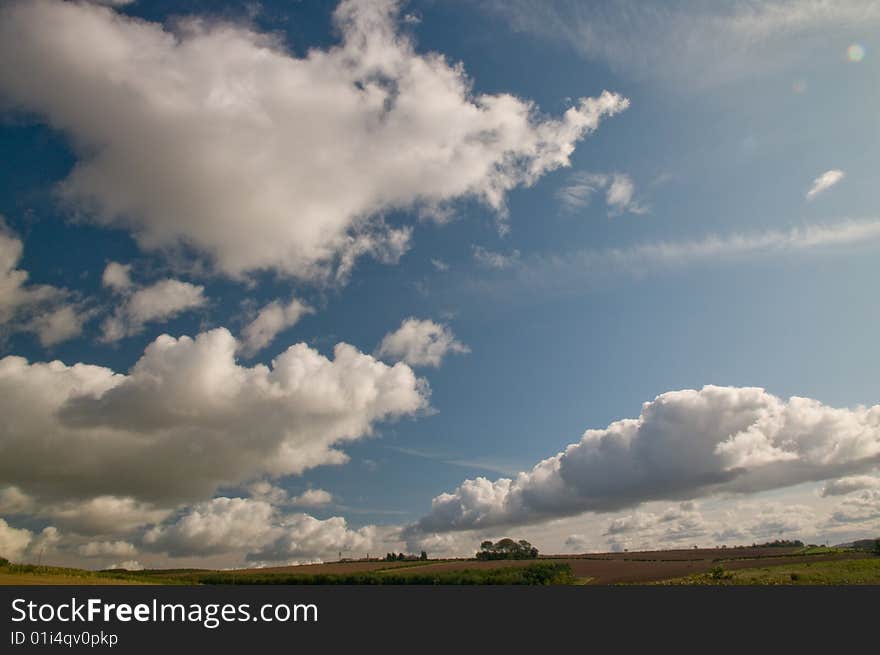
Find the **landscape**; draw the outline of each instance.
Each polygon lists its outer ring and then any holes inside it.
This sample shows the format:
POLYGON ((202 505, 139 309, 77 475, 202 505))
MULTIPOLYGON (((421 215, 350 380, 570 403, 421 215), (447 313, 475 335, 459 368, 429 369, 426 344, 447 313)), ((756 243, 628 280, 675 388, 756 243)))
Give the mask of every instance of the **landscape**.
POLYGON ((0 585, 182 585, 809 586, 880 585, 875 539, 880 538, 880 184, 880 0, 0 0, 0 585))
POLYGON ((831 547, 784 542, 724 548, 537 556, 533 558, 496 560, 464 559, 435 560, 414 558, 400 561, 346 561, 272 568, 213 571, 196 569, 127 571, 123 570, 97 571, 4 563, 0 560, 0 585, 58 584, 95 585, 155 584, 160 585, 273 585, 277 584, 434 585, 643 585, 647 584, 684 585, 880 585, 880 539, 868 539, 856 543, 831 547))

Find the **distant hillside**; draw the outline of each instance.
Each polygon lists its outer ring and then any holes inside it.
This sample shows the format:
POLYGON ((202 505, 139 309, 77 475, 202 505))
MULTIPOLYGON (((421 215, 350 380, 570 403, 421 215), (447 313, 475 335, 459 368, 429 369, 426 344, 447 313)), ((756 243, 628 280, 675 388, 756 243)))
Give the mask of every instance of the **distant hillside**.
POLYGON ((845 548, 851 548, 856 550, 873 551, 877 540, 877 538, 871 538, 867 539, 862 539, 837 545, 836 547, 845 548))

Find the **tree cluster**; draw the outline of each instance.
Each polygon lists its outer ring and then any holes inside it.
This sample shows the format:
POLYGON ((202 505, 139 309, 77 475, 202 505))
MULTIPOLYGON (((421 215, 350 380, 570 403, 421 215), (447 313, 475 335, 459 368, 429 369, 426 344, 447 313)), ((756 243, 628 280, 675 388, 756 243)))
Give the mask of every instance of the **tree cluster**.
POLYGON ((480 551, 476 553, 476 558, 480 560, 526 559, 534 559, 538 557, 538 549, 532 546, 528 541, 524 540, 516 541, 509 538, 505 538, 493 543, 489 540, 482 542, 480 547, 480 551))

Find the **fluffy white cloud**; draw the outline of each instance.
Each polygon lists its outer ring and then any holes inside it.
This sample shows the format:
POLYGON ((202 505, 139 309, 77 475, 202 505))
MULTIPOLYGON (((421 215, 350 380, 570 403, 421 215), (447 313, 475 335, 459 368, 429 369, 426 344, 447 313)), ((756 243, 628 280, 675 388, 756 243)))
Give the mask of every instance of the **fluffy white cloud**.
POLYGON ((370 551, 376 552, 384 540, 381 530, 375 526, 365 526, 356 530, 351 529, 343 517, 332 517, 325 520, 320 520, 307 514, 295 514, 283 518, 273 532, 273 539, 258 551, 248 554, 248 560, 263 562, 298 562, 337 558, 339 552, 356 557, 366 556, 370 551))
POLYGON ((41 503, 34 513, 37 517, 47 517, 67 530, 81 534, 91 535, 120 534, 129 533, 139 528, 161 521, 170 513, 168 509, 160 508, 149 502, 140 502, 133 498, 108 495, 102 495, 84 500, 63 500, 56 503, 41 503))
POLYGON ((176 556, 187 555, 205 555, 255 549, 266 543, 272 530, 272 520, 276 510, 268 503, 261 500, 219 497, 192 507, 176 521, 168 525, 154 527, 145 534, 144 543, 153 549, 164 551, 176 556))
POLYGON ((14 562, 20 561, 23 554, 30 543, 33 535, 29 530, 15 528, 9 525, 4 519, 0 518, 0 556, 14 562))
POLYGON ((336 517, 320 520, 306 514, 282 514, 265 500, 219 497, 192 507, 174 521, 154 528, 145 534, 144 543, 149 549, 165 552, 174 557, 231 553, 245 554, 249 560, 261 562, 296 562, 318 560, 329 557, 336 558, 339 551, 367 551, 376 545, 379 532, 373 525, 352 531, 343 517, 336 517))
POLYGON ((135 555, 138 551, 133 544, 129 542, 119 540, 117 541, 96 541, 83 544, 78 547, 77 552, 84 557, 123 557, 135 555))
POLYGON ((227 330, 220 328, 191 337, 161 336, 151 343, 127 375, 87 364, 31 363, 14 355, 0 360, 0 479, 45 505, 90 501, 106 496, 149 505, 143 509, 171 508, 179 502, 207 499, 218 486, 240 484, 259 477, 295 474, 313 466, 344 463, 348 458, 337 446, 372 433, 375 423, 415 414, 427 407, 429 388, 406 364, 386 365, 342 342, 336 346, 331 360, 302 343, 290 347, 268 365, 239 366, 234 359, 238 343, 227 330))
POLYGON ((102 341, 111 342, 140 333, 147 323, 163 321, 170 319, 186 311, 205 306, 207 302, 203 286, 172 279, 165 279, 132 292, 134 286, 129 277, 129 267, 111 261, 105 269, 102 280, 104 285, 121 294, 124 299, 117 307, 114 313, 106 318, 102 326, 102 341))
POLYGON ((587 205, 594 194, 604 190, 605 194, 605 201, 611 216, 627 212, 635 214, 644 214, 649 210, 635 199, 635 186, 630 176, 622 173, 602 174, 580 172, 571 175, 567 185, 561 188, 557 194, 564 207, 571 211, 582 208, 587 205))
POLYGON ((811 188, 807 191, 806 196, 807 200, 811 200, 816 196, 840 182, 845 176, 844 171, 837 169, 833 169, 825 172, 814 180, 811 188))
POLYGON ((835 409, 810 399, 793 397, 785 401, 760 389, 707 386, 702 389, 668 392, 645 404, 639 418, 616 421, 604 429, 587 430, 579 442, 512 479, 504 477, 493 482, 483 477, 465 481, 454 492, 441 494, 433 500, 431 512, 408 530, 412 532, 437 532, 526 523, 582 513, 614 511, 652 500, 701 497, 721 493, 749 493, 839 477, 871 468, 880 457, 880 406, 835 409))
POLYGON ((410 231, 389 228, 378 218, 384 210, 416 208, 437 212, 454 199, 474 196, 503 214, 506 192, 517 186, 531 184, 545 173, 567 164, 577 142, 596 129, 601 119, 626 109, 629 101, 611 92, 580 100, 559 119, 542 119, 532 103, 507 94, 475 94, 464 70, 437 53, 421 54, 397 27, 398 7, 394 0, 343 1, 333 14, 342 42, 326 50, 312 49, 301 59, 292 55, 276 37, 239 25, 198 18, 178 21, 173 32, 156 23, 132 19, 101 6, 53 0, 6 2, 0 18, 0 57, 11 64, 0 68, 0 92, 13 104, 41 115, 53 126, 69 135, 81 158, 61 187, 63 196, 100 224, 127 227, 144 249, 165 250, 190 247, 209 256, 218 269, 233 276, 265 268, 304 278, 321 277, 365 252, 398 257, 410 231))
POLYGON ((422 320, 410 317, 404 320, 396 331, 386 334, 377 349, 377 356, 395 361, 403 361, 413 366, 440 366, 444 357, 450 353, 467 353, 471 350, 465 345, 457 341, 451 329, 446 325, 436 323, 430 320, 422 320))
POLYGON ((334 501, 331 493, 321 489, 309 489, 300 494, 290 499, 289 504, 301 507, 318 507, 326 505, 334 501))
POLYGON ((107 264, 102 275, 102 285, 107 288, 117 291, 125 291, 132 287, 133 283, 130 276, 131 270, 131 265, 125 265, 112 261, 107 264))
POLYGON ((0 215, 0 337, 5 332, 30 332, 36 334, 43 346, 50 346, 79 335, 90 314, 71 302, 69 292, 49 285, 28 284, 28 272, 17 268, 23 252, 23 243, 11 232, 0 215))
POLYGON ((247 356, 252 356, 270 344, 281 331, 293 326, 305 315, 315 311, 294 297, 285 304, 275 300, 261 308, 254 320, 244 327, 242 331, 242 352, 247 356))

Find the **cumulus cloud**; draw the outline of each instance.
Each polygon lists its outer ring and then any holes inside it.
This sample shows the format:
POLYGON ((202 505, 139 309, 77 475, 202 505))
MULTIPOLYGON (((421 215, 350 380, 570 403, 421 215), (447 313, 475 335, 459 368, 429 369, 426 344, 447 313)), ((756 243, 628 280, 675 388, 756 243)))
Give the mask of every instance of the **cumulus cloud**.
POLYGON ((126 266, 110 261, 103 274, 102 283, 122 296, 123 300, 117 307, 113 314, 105 319, 102 326, 102 341, 112 342, 140 333, 148 323, 166 321, 186 311, 202 307, 208 302, 204 294, 204 287, 174 279, 164 279, 142 288, 136 288, 130 278, 130 266, 126 266))
POLYGON ((131 264, 125 265, 120 263, 111 261, 107 265, 102 275, 102 285, 107 288, 117 291, 125 291, 134 286, 130 276, 131 270, 131 264))
POLYGON ((336 517, 320 520, 306 514, 282 514, 267 501, 250 498, 233 498, 219 497, 193 506, 174 521, 156 527, 147 532, 144 538, 145 548, 165 552, 174 557, 231 553, 245 553, 248 560, 262 562, 295 562, 319 560, 328 557, 336 558, 339 551, 361 551, 365 553, 377 543, 378 530, 373 525, 352 531, 343 517, 336 517))
POLYGON ((591 197, 596 193, 604 191, 605 200, 610 216, 618 215, 622 213, 644 214, 649 210, 635 199, 635 186, 630 176, 622 173, 604 174, 580 172, 572 174, 569 178, 568 183, 558 191, 557 196, 562 204, 567 210, 572 211, 582 208, 589 204, 591 197))
POLYGON ((449 63, 440 53, 418 54, 410 37, 398 30, 398 4, 392 0, 343 1, 333 14, 342 42, 327 49, 311 49, 302 59, 291 54, 277 37, 243 26, 202 18, 182 19, 173 28, 125 16, 101 6, 53 0, 6 2, 0 17, 0 56, 10 64, 0 69, 0 93, 13 105, 38 114, 70 137, 80 159, 60 188, 61 195, 97 223, 130 229, 142 249, 167 251, 187 247, 205 254, 218 270, 234 276, 267 269, 307 279, 324 279, 334 267, 349 268, 356 257, 369 253, 391 260, 405 248, 410 230, 386 226, 379 217, 387 210, 421 208, 435 212, 459 198, 475 197, 504 215, 506 193, 568 163, 577 142, 597 128, 602 118, 625 110, 629 101, 613 92, 579 100, 558 119, 541 117, 533 103, 507 94, 475 94, 462 66, 449 63))
POLYGON ((515 477, 491 481, 482 477, 465 481, 455 491, 434 497, 431 511, 408 531, 437 532, 520 524, 588 512, 610 512, 654 500, 701 497, 722 493, 751 493, 844 476, 872 468, 880 458, 880 406, 836 409, 807 398, 781 399, 761 389, 707 386, 701 389, 667 392, 644 404, 639 418, 619 420, 602 429, 587 430, 580 441, 515 477))
POLYGON ((118 540, 116 541, 94 541, 83 544, 78 547, 77 552, 84 557, 123 557, 137 554, 137 549, 132 543, 124 541, 118 540))
POLYGON ((837 169, 833 169, 825 172, 814 180, 812 185, 806 194, 806 200, 812 200, 816 196, 840 182, 845 176, 844 171, 837 169))
POLYGON ((319 507, 329 504, 334 501, 331 493, 322 489, 309 489, 300 494, 290 499, 289 503, 294 506, 305 507, 319 507))
POLYGON ((4 519, 0 518, 0 556, 12 561, 20 561, 27 547, 30 543, 33 535, 29 530, 15 528, 9 525, 4 519))
POLYGON ((28 284, 28 272, 17 268, 23 253, 23 243, 7 226, 2 216, 0 216, 0 334, 18 332, 30 332, 36 335, 43 346, 51 346, 79 335, 85 322, 89 317, 89 313, 72 301, 70 292, 50 285, 28 284))
POLYGON ((475 245, 472 248, 472 254, 475 261, 479 264, 488 268, 497 269, 505 269, 510 267, 518 262, 520 258, 520 250, 514 250, 507 254, 491 251, 481 246, 475 245))
POLYGON ((377 350, 377 356, 395 361, 403 361, 412 366, 440 366, 444 357, 451 353, 461 354, 471 352, 467 346, 457 341, 449 326, 428 320, 422 320, 410 317, 404 320, 397 330, 385 335, 377 350))
POLYGON ((179 503, 209 498, 218 486, 241 484, 254 479, 300 473, 313 466, 344 463, 348 459, 338 446, 373 433, 374 424, 418 413, 428 407, 429 388, 406 364, 387 365, 341 342, 330 359, 301 343, 277 356, 271 365, 241 366, 234 361, 238 343, 226 329, 218 328, 192 338, 163 335, 151 343, 127 375, 89 364, 33 363, 13 355, 0 360, 0 477, 44 505, 79 502, 96 503, 105 496, 144 510, 175 507, 179 503))
POLYGON ((307 514, 294 514, 284 518, 273 532, 274 539, 259 550, 248 554, 248 560, 263 562, 298 562, 338 557, 339 552, 361 557, 371 551, 375 552, 383 540, 380 530, 375 526, 369 525, 355 530, 348 527, 346 519, 338 516, 320 520, 307 514))
POLYGON ((255 319, 242 329, 242 353, 249 357, 254 355, 271 343, 281 331, 293 326, 305 315, 313 312, 314 310, 297 299, 293 298, 284 304, 276 300, 269 303, 260 309, 255 319))

